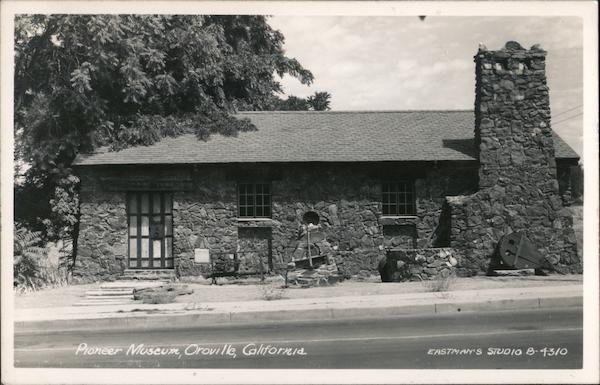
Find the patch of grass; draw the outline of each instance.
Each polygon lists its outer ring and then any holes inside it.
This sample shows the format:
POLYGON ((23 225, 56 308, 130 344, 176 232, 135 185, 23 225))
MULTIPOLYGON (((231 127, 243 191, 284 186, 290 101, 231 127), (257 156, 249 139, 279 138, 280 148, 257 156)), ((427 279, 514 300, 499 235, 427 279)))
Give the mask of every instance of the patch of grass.
POLYGON ((450 274, 446 276, 439 275, 435 277, 435 278, 431 280, 423 281, 422 282, 428 292, 444 292, 449 291, 456 281, 456 277, 454 274, 450 274))
POLYGON ((40 284, 36 284, 32 281, 27 285, 20 285, 14 287, 15 292, 20 295, 26 295, 31 294, 37 292, 41 290, 58 288, 68 286, 69 284, 67 280, 64 276, 60 275, 56 275, 55 277, 47 279, 46 283, 40 284))
POLYGON ((274 282, 272 283, 264 283, 259 286, 261 294, 262 299, 267 301, 278 300, 285 298, 286 288, 279 283, 274 282))

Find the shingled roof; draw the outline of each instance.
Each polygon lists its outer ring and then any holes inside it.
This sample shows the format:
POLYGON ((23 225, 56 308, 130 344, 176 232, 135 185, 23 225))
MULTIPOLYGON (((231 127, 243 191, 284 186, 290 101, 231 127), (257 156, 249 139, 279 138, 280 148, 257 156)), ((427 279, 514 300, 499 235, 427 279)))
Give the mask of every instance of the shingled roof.
MULTIPOLYGON (((91 154, 80 154, 75 160, 75 165, 163 164, 236 163, 255 162, 358 162, 387 161, 441 161, 445 160, 468 161, 476 160, 474 141, 474 111, 418 111, 292 112, 244 112, 236 115, 241 118, 249 118, 256 127, 257 131, 241 133, 236 137, 212 136, 206 141, 198 140, 192 133, 173 138, 165 138, 151 146, 139 146, 117 151, 101 148, 91 154)), ((557 158, 577 159, 578 155, 555 133, 554 142, 557 158)))

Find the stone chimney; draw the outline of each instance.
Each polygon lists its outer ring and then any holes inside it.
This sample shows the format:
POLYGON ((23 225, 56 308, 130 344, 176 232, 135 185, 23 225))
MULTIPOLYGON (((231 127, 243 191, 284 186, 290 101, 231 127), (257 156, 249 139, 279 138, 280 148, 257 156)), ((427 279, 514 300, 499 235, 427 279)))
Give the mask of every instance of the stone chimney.
POLYGON ((476 67, 475 135, 479 150, 480 169, 479 173, 481 189, 497 185, 505 186, 512 192, 518 193, 522 188, 534 192, 530 199, 544 199, 549 194, 558 194, 558 183, 556 179, 556 167, 552 134, 550 127, 550 111, 548 90, 545 72, 545 52, 536 45, 529 50, 524 49, 516 42, 508 42, 503 50, 489 51, 482 46, 475 57, 476 67))
POLYGON ((462 266, 471 273, 487 269, 496 245, 503 235, 522 230, 551 264, 564 266, 573 271, 579 271, 582 267, 577 257, 571 212, 563 207, 559 194, 550 117, 549 97, 545 71, 546 52, 536 45, 527 50, 518 43, 510 40, 501 50, 489 51, 482 45, 475 56, 476 70, 475 111, 475 140, 479 155, 479 191, 471 196, 447 197, 446 218, 450 219, 450 246, 465 251, 462 266))

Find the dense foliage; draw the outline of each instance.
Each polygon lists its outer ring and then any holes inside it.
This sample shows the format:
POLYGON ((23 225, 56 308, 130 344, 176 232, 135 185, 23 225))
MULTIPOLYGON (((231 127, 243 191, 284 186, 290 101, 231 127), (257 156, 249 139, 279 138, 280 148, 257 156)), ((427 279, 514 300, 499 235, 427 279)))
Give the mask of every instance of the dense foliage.
POLYGON ((291 111, 307 111, 311 110, 316 111, 323 111, 330 110, 330 104, 331 94, 327 92, 315 92, 314 94, 305 99, 291 95, 286 99, 281 99, 279 98, 273 103, 272 110, 291 111))
MULTIPOLYGON (((270 109, 274 94, 282 90, 274 75, 290 74, 305 84, 311 84, 313 76, 295 60, 285 56, 283 50, 283 35, 270 27, 263 16, 235 16, 35 15, 17 17, 15 33, 15 128, 19 141, 18 155, 34 168, 49 171, 54 168, 69 166, 76 153, 89 150, 100 144, 114 143, 118 145, 145 144, 159 136, 178 133, 170 125, 150 124, 155 118, 143 118, 148 115, 196 121, 195 128, 219 126, 226 121, 226 132, 232 133, 238 127, 223 112, 270 109), (159 130, 163 127, 168 127, 167 132, 159 130), (159 132, 150 132, 155 127, 159 132)), ((209 132, 216 129, 208 128, 200 131, 209 132)), ((248 129, 248 122, 240 127, 248 129)))
POLYGON ((40 234, 37 232, 31 232, 23 228, 19 228, 15 231, 14 240, 14 268, 13 272, 14 276, 14 286, 34 286, 39 277, 39 262, 43 257, 45 252, 44 248, 40 246, 42 241, 40 234))
POLYGON ((72 248, 72 243, 67 240, 66 242, 61 240, 55 243, 46 243, 43 238, 41 232, 33 232, 17 223, 14 235, 13 284, 18 291, 23 291, 36 290, 51 285, 62 285, 67 283, 70 259, 72 248))
POLYGON ((284 36, 270 27, 263 16, 85 15, 21 15, 15 19, 15 163, 24 166, 16 172, 15 219, 33 230, 40 230, 44 239, 76 238, 78 214, 77 181, 70 167, 76 155, 106 144, 116 149, 134 145, 148 145, 165 136, 194 131, 201 140, 214 133, 232 135, 255 128, 249 122, 235 119, 229 113, 236 110, 271 110, 281 88, 277 78, 287 74, 308 85, 314 78, 298 61, 285 55, 283 48, 284 36))
POLYGON ((315 92, 315 94, 308 97, 307 102, 311 107, 312 110, 317 111, 323 111, 330 110, 330 104, 331 94, 327 92, 315 92))
POLYGON ((306 99, 294 96, 295 95, 290 95, 286 100, 281 99, 276 101, 273 108, 274 110, 285 111, 309 111, 309 105, 306 99))

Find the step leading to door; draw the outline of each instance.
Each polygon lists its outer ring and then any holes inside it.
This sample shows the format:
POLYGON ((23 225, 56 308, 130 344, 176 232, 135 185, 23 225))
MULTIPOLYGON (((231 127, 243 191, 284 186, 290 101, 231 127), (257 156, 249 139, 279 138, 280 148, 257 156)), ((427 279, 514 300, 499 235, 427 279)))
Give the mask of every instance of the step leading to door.
POLYGON ((175 271, 172 269, 126 269, 121 277, 119 277, 119 280, 151 280, 174 281, 176 278, 175 271))

